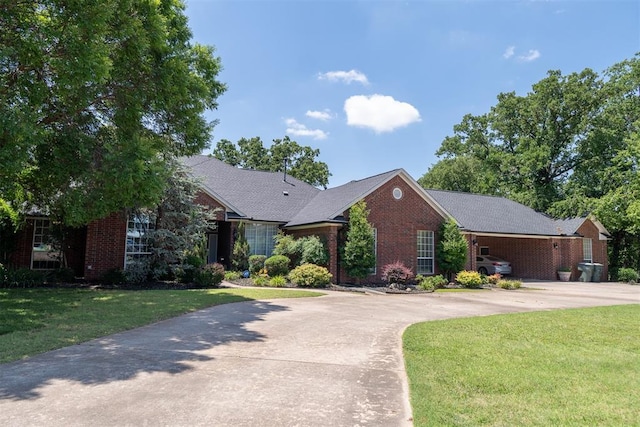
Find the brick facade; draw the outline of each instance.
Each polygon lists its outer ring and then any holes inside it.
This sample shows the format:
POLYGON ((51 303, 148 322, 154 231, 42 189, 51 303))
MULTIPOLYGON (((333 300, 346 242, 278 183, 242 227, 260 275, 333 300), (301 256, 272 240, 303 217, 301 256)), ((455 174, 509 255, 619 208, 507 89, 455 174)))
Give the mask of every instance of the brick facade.
MULTIPOLYGON (((363 282, 381 283, 382 268, 386 265, 400 260, 415 273, 417 269, 417 230, 426 230, 434 232, 434 244, 437 248, 437 237, 438 231, 444 219, 434 208, 403 179, 399 176, 396 176, 364 198, 370 212, 368 219, 371 224, 377 231, 377 252, 376 273, 364 279, 363 282), (402 197, 398 200, 394 198, 393 193, 394 188, 399 188, 402 192, 402 197)), ((355 281, 342 270, 339 277, 344 282, 355 281)), ((434 259, 435 274, 439 273, 437 263, 434 259)), ((348 218, 348 212, 344 212, 345 217, 348 218)))
POLYGON ((339 239, 338 237, 339 231, 342 227, 341 223, 334 225, 329 225, 318 227, 313 227, 302 229, 286 231, 287 233, 292 235, 297 238, 314 235, 318 236, 324 243, 329 255, 329 264, 327 267, 332 276, 332 283, 337 283, 340 277, 338 269, 339 249, 339 239))
MULTIPOLYGON (((364 279, 364 283, 380 283, 383 266, 399 260, 416 273, 417 267, 417 230, 428 230, 434 232, 434 247, 437 251, 438 231, 444 219, 402 176, 397 175, 365 197, 369 215, 368 220, 377 231, 377 258, 376 273, 364 279), (392 193, 397 187, 402 191, 402 197, 397 200, 392 193)), ((580 274, 576 265, 583 260, 583 239, 579 237, 544 237, 490 236, 467 233, 466 237, 469 247, 466 269, 476 270, 476 256, 482 247, 488 247, 490 254, 511 262, 514 277, 547 280, 557 280, 557 270, 563 266, 570 266, 572 270, 572 280, 577 280, 580 274)), ((91 223, 85 228, 72 230, 65 248, 65 255, 69 266, 88 280, 98 280, 107 270, 124 267, 127 220, 126 213, 122 211, 91 223)), ((317 235, 325 242, 330 258, 328 268, 333 276, 333 282, 349 283, 353 281, 340 266, 339 247, 343 240, 345 227, 341 224, 325 224, 296 228, 287 232, 297 237, 317 235)), ((216 209, 217 228, 210 231, 218 235, 218 261, 229 267, 237 223, 225 221, 226 215, 224 207, 216 200, 201 191, 196 198, 197 203, 216 209)), ((10 257, 10 264, 20 267, 30 267, 33 241, 33 219, 28 219, 23 227, 16 235, 16 245, 10 257)), ((602 281, 608 278, 607 241, 600 239, 600 231, 592 221, 587 219, 578 230, 579 235, 592 239, 593 262, 604 264, 602 281)), ((440 274, 437 263, 434 258, 434 274, 440 274)), ((348 211, 342 214, 348 220, 348 211)))
POLYGON ((99 279, 107 271, 118 268, 122 269, 124 265, 124 261, 126 241, 127 219, 125 212, 114 213, 105 218, 91 222, 87 227, 87 239, 85 259, 85 279, 90 280, 99 279))

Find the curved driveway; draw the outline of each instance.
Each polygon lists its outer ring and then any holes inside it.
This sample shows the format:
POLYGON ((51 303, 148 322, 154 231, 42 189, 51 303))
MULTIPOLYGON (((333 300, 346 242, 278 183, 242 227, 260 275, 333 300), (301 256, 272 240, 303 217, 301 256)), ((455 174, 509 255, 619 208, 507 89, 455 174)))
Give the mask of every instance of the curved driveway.
POLYGON ((541 283, 527 283, 541 290, 495 291, 409 295, 371 295, 331 292, 324 297, 246 302, 215 307, 148 326, 0 366, 0 426, 162 426, 403 426, 412 424, 401 349, 401 334, 408 325, 419 321, 526 311, 619 304, 640 303, 640 287, 617 284, 541 283))

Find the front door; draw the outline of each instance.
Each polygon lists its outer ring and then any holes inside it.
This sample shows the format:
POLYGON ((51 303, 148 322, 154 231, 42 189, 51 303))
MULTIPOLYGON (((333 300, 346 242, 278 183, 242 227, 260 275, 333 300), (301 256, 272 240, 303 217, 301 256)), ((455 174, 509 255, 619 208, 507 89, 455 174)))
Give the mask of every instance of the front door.
POLYGON ((218 262, 218 234, 208 234, 208 250, 207 263, 209 264, 218 262))

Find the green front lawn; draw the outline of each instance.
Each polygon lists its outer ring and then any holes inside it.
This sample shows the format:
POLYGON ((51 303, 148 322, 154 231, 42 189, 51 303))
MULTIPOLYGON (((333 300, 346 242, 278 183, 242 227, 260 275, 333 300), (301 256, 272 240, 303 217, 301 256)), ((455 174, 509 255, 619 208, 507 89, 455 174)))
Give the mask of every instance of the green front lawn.
POLYGON ((621 306, 501 315, 430 322, 413 325, 404 333, 403 344, 415 426, 611 426, 638 425, 640 418, 640 305, 621 306))
POLYGON ((129 291, 109 290, 48 289, 0 289, 0 364, 39 353, 90 340, 99 337, 130 329, 211 306, 235 302, 263 299, 319 296, 323 293, 306 291, 265 289, 160 290, 129 291))

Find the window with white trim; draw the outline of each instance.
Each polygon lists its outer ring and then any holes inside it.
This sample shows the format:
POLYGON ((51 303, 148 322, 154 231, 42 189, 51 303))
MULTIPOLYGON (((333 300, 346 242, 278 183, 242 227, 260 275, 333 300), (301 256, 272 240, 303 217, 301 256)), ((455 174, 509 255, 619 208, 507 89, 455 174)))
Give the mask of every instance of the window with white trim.
POLYGON ((31 262, 31 268, 35 270, 51 270, 60 268, 61 252, 56 247, 51 228, 51 221, 46 218, 38 218, 34 220, 33 238, 31 262))
POLYGON ((125 268, 139 259, 147 257, 151 254, 151 249, 149 245, 149 232, 155 229, 155 219, 146 214, 138 213, 129 215, 127 223, 126 243, 125 252, 125 268))
POLYGON ((433 231, 427 230, 417 230, 417 265, 416 274, 429 275, 434 274, 434 235, 433 231))
POLYGON ((582 239, 583 247, 583 260, 589 262, 593 262, 592 247, 592 239, 590 238, 584 238, 582 239))
POLYGON ((276 224, 252 223, 245 223, 245 236, 249 245, 251 255, 264 255, 268 257, 272 255, 275 244, 274 238, 278 231, 278 226, 276 224))

